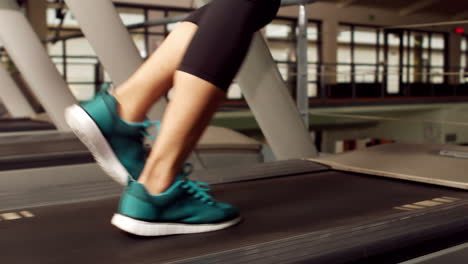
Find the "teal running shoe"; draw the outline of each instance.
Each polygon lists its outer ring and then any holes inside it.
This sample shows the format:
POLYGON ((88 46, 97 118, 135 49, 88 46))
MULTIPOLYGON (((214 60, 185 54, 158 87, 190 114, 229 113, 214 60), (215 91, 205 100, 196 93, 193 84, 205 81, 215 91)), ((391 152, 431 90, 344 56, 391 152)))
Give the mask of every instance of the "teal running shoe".
POLYGON ((154 139, 154 137, 148 134, 147 129, 155 125, 159 128, 160 122, 147 120, 141 123, 132 123, 122 120, 119 115, 117 109, 118 103, 114 97, 105 89, 100 91, 95 98, 90 101, 68 107, 65 112, 65 117, 68 124, 77 136, 90 151, 94 157, 98 165, 113 179, 122 185, 128 184, 129 180, 138 178, 142 171, 147 157, 147 152, 144 145, 144 137, 147 136, 154 139))
POLYGON ((149 194, 144 186, 136 181, 131 181, 124 191, 120 201, 118 211, 112 218, 111 223, 118 228, 129 233, 140 236, 160 236, 182 234, 199 233, 220 230, 234 225, 240 222, 240 218, 238 210, 231 205, 215 201, 210 195, 205 192, 209 190, 209 185, 202 182, 195 182, 190 180, 184 175, 179 175, 171 187, 165 192, 159 195, 153 195, 149 194))

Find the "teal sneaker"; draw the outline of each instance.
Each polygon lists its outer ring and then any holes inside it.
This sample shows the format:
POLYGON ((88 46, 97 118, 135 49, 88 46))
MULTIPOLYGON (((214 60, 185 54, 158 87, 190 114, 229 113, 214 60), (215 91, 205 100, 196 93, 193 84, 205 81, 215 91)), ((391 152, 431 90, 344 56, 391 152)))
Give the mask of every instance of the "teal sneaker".
POLYGON ((220 230, 234 225, 240 222, 240 218, 238 210, 234 207, 228 204, 217 202, 207 193, 209 186, 205 183, 192 181, 183 176, 180 176, 167 191, 159 195, 153 195, 149 194, 143 185, 135 181, 131 181, 124 191, 120 201, 118 211, 112 218, 111 223, 118 228, 129 233, 140 236, 160 236, 180 234, 199 233, 220 230))
POLYGON ((148 128, 155 125, 159 127, 160 123, 157 121, 147 121, 140 123, 133 123, 127 122, 121 119, 117 111, 118 104, 115 98, 104 89, 92 100, 81 104, 68 107, 65 112, 65 117, 68 124, 77 136, 90 151, 94 157, 98 165, 113 179, 122 185, 126 185, 131 178, 137 179, 142 172, 147 156, 147 152, 144 146, 144 136, 154 138, 147 133, 148 128))

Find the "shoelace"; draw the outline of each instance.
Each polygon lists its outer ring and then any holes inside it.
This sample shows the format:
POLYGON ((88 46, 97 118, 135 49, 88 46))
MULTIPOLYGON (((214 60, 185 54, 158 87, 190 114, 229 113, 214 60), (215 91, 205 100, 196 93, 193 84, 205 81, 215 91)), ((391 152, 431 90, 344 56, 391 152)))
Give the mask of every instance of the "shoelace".
POLYGON ((138 123, 126 123, 129 125, 133 127, 136 127, 141 128, 140 132, 142 135, 151 139, 154 140, 156 139, 156 136, 159 132, 161 126, 161 122, 159 121, 151 121, 147 119, 145 121, 138 123), (156 127, 156 129, 154 135, 150 135, 147 130, 155 125, 156 127))
POLYGON ((213 198, 207 192, 211 190, 211 186, 208 184, 203 182, 197 181, 193 181, 188 179, 188 175, 192 172, 193 168, 192 164, 188 163, 185 163, 182 171, 183 177, 183 179, 184 183, 180 186, 184 189, 186 189, 189 194, 193 195, 194 198, 198 199, 207 204, 212 205, 214 204, 213 198))

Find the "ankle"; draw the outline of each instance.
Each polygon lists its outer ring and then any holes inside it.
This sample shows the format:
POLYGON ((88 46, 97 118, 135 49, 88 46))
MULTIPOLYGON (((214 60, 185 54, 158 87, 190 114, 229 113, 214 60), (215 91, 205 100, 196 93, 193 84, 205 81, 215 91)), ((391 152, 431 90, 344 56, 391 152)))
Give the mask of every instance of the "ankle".
POLYGON ((122 120, 123 120, 127 122, 140 122, 144 121, 145 117, 145 114, 142 114, 135 110, 137 108, 133 106, 132 102, 127 100, 125 96, 119 95, 118 93, 114 93, 113 95, 117 102, 117 112, 122 120))
POLYGON ((148 172, 145 172, 139 177, 138 182, 144 185, 150 194, 155 195, 161 194, 167 190, 173 183, 179 171, 174 169, 168 168, 165 169, 161 166, 154 166, 152 170, 148 172))
POLYGON ((127 122, 133 123, 137 123, 142 122, 145 120, 145 115, 143 114, 134 112, 131 107, 125 107, 121 104, 119 103, 117 107, 117 111, 121 119, 127 122))
POLYGON ((172 177, 151 177, 147 179, 138 179, 138 182, 144 185, 148 192, 152 195, 158 195, 164 193, 173 184, 174 180, 172 177))

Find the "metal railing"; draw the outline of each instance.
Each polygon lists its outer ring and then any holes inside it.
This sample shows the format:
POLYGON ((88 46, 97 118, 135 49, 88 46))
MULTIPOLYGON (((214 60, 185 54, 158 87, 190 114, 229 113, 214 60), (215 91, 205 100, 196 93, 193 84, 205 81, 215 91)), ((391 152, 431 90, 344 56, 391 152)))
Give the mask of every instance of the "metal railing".
MULTIPOLYGON (((456 69, 451 72, 445 72, 439 67, 433 67, 431 71, 417 72, 415 67, 407 67, 411 72, 412 79, 399 78, 408 75, 399 70, 399 66, 379 64, 379 71, 371 70, 340 71, 340 66, 351 69, 351 65, 346 63, 326 64, 309 62, 306 67, 310 77, 307 82, 307 87, 313 92, 305 98, 325 99, 342 98, 354 99, 359 98, 377 98, 384 99, 397 96, 404 97, 424 96, 428 97, 447 96, 464 96, 468 95, 465 90, 468 85, 468 68, 462 68, 456 69), (338 69, 333 71, 324 71, 325 67, 338 69), (323 82, 331 79, 336 81, 332 84, 323 82), (421 81, 414 80, 417 75, 422 76, 421 81), (389 80, 398 80, 391 84, 389 80)), ((75 86, 79 85, 87 89, 93 89, 97 91, 106 81, 103 77, 102 68, 96 56, 68 56, 66 60, 69 68, 69 73, 86 72, 87 77, 81 80, 74 75, 67 76, 67 84, 75 86), (85 70, 86 65, 90 67, 85 70)), ((297 61, 275 61, 281 70, 284 81, 290 85, 289 89, 293 91, 296 87, 299 74, 297 71, 292 71, 288 64, 297 64, 297 61)), ((60 69, 63 63, 62 56, 50 56, 60 69)), ((359 70, 359 66, 377 69, 377 64, 356 64, 354 68, 359 70)), ((242 100, 242 97, 230 98, 236 100, 242 100)))

